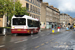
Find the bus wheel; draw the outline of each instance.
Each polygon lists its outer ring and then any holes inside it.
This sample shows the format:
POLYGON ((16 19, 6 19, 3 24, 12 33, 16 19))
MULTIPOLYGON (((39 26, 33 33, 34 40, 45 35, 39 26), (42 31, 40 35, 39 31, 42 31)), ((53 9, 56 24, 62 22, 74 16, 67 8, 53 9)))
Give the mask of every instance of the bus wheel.
POLYGON ((38 33, 39 32, 35 33, 38 34, 38 33))

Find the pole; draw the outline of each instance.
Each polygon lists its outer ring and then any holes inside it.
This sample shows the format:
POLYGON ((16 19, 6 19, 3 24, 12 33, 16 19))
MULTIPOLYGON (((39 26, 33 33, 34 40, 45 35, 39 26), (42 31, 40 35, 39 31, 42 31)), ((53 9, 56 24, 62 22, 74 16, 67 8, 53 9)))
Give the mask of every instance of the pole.
POLYGON ((14 12, 15 10, 15 0, 14 1, 14 12))
POLYGON ((7 13, 7 28, 8 26, 8 11, 7 13))

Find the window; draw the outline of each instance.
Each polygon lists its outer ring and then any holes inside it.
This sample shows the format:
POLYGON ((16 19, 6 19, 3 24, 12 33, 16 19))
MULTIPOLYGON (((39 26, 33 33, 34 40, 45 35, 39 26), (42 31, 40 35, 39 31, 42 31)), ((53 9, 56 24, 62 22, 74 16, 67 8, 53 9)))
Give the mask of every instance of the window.
POLYGON ((32 4, 30 7, 30 11, 32 11, 32 4))
POLYGON ((28 1, 30 0, 25 0, 28 1))
POLYGON ((32 3, 32 0, 31 1, 32 3))
POLYGON ((13 25, 26 25, 26 19, 24 18, 13 18, 13 25))
POLYGON ((27 2, 26 4, 26 8, 29 8, 29 4, 27 2))
POLYGON ((28 26, 31 27, 40 27, 40 22, 38 21, 36 21, 28 19, 28 26))

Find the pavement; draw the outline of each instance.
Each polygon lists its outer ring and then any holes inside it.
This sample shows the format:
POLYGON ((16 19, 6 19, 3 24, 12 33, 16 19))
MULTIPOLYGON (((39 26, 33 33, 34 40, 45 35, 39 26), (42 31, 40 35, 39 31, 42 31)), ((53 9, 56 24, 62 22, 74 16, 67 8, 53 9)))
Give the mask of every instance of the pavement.
MULTIPOLYGON (((52 33, 52 29, 42 29, 44 30, 40 30, 40 32, 50 30, 52 33)), ((59 33, 60 32, 63 32, 67 30, 65 29, 60 29, 59 33)), ((55 33, 59 32, 58 31, 58 29, 54 29, 55 33)))

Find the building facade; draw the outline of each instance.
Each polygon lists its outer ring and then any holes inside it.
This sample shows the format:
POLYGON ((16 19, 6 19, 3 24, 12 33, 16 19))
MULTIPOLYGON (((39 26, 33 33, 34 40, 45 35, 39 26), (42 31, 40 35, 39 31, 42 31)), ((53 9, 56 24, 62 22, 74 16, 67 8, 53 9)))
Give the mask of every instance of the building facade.
POLYGON ((6 27, 7 25, 7 18, 4 14, 3 16, 0 16, 0 27, 6 27))
POLYGON ((75 24, 75 18, 73 18, 73 24, 75 24))
POLYGON ((48 6, 50 5, 46 2, 45 2, 41 4, 41 19, 40 20, 42 23, 43 28, 49 29, 58 24, 59 22, 60 24, 59 20, 60 21, 59 19, 60 17, 60 13, 58 9, 53 7, 54 6, 48 6))
POLYGON ((74 23, 74 21, 72 17, 70 17, 70 24, 73 25, 74 23))
POLYGON ((38 18, 40 21, 41 11, 41 4, 42 0, 19 0, 17 1, 21 1, 20 2, 22 5, 22 7, 26 7, 28 10, 29 15, 33 17, 34 18, 38 18))
POLYGON ((69 25, 72 25, 73 24, 73 20, 71 16, 67 14, 62 13, 61 15, 60 13, 60 23, 61 23, 63 27, 65 27, 69 25))
POLYGON ((41 17, 40 17, 41 29, 45 29, 46 25, 46 4, 42 3, 41 3, 41 17))

